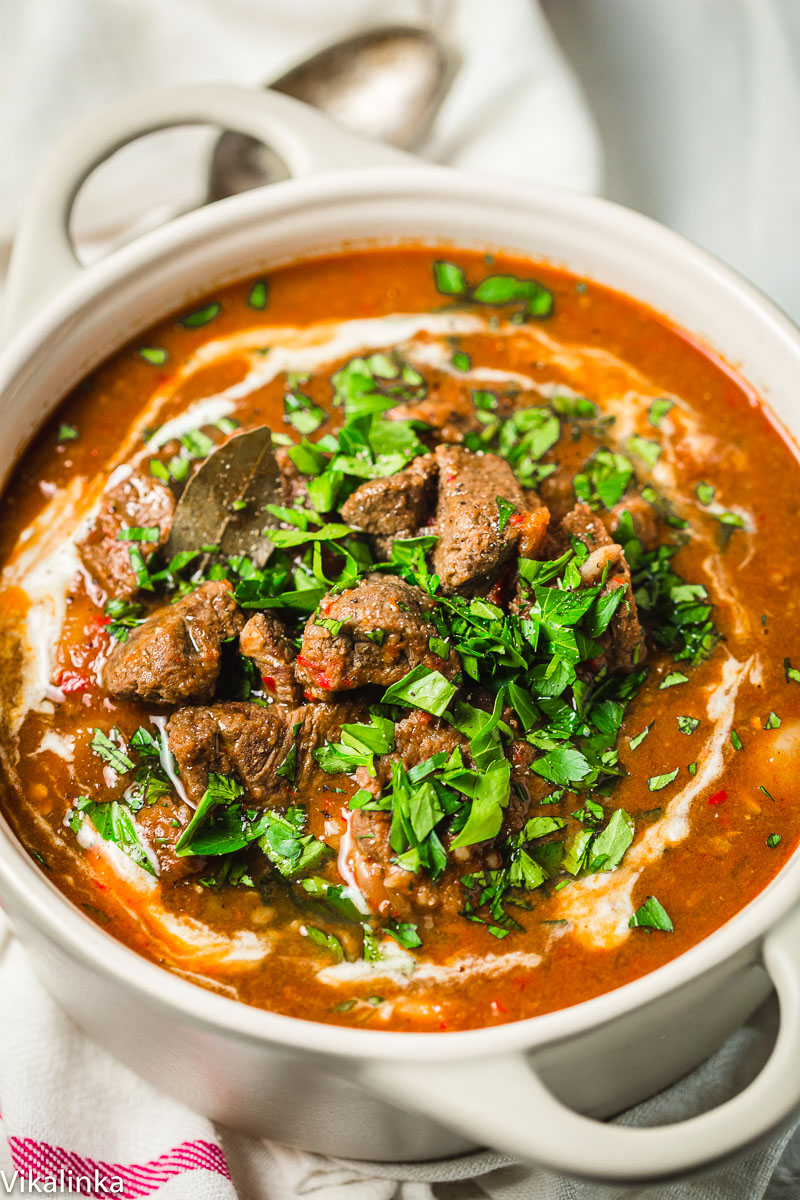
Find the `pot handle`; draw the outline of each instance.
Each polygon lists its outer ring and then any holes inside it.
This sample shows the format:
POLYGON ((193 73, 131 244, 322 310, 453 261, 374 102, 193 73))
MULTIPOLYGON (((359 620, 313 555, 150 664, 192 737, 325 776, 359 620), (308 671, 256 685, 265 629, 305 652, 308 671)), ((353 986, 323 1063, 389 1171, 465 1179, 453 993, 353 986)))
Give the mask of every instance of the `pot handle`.
POLYGON ((96 113, 60 141, 35 180, 16 234, 8 275, 0 341, 5 342, 24 325, 46 296, 54 294, 82 272, 69 236, 70 215, 78 191, 93 170, 116 151, 145 134, 180 125, 212 124, 247 134, 267 143, 283 158, 292 176, 298 177, 351 166, 386 166, 407 164, 413 159, 397 149, 352 135, 309 106, 276 92, 218 84, 201 84, 163 88, 136 95, 96 113))
POLYGON ((800 1108, 800 906, 792 911, 765 939, 763 959, 780 1001, 780 1030, 770 1058, 756 1078, 741 1093, 713 1110, 671 1125, 648 1128, 610 1124, 578 1114, 554 1097, 521 1052, 449 1063, 383 1062, 369 1066, 358 1080, 405 1108, 424 1113, 475 1141, 555 1172, 618 1185, 650 1183, 705 1170, 751 1147, 787 1125, 800 1108))

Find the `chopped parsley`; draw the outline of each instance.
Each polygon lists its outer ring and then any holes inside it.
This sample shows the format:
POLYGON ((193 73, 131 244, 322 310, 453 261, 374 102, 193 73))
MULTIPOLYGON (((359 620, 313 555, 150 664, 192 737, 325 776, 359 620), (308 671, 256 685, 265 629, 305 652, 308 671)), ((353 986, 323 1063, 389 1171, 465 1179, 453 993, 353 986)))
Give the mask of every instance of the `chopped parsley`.
POLYGON ((583 469, 573 478, 573 487, 577 500, 587 504, 594 509, 602 507, 612 509, 622 498, 633 478, 633 467, 627 456, 604 449, 600 449, 588 460, 583 469))
POLYGON ((644 460, 651 469, 656 465, 661 453, 661 445, 656 441, 645 439, 637 435, 629 437, 626 444, 629 451, 644 460))
POLYGON ((101 839, 112 842, 139 866, 152 875, 156 875, 156 869, 141 840, 133 817, 127 806, 116 800, 104 803, 93 802, 89 797, 83 796, 77 799, 68 817, 69 826, 77 833, 80 829, 85 818, 89 820, 101 839))
POLYGON ((676 768, 671 772, 651 777, 648 780, 648 787, 651 792, 661 790, 673 782, 677 778, 680 768, 676 768))
POLYGON ((106 616, 110 618, 107 630, 110 636, 120 643, 126 641, 131 630, 137 627, 145 620, 144 609, 140 603, 116 598, 107 600, 104 611, 106 616))
POLYGON ((688 676, 681 672, 670 672, 665 677, 659 686, 660 691, 683 683, 688 682, 688 676))
POLYGON ((124 740, 116 727, 111 730, 111 737, 98 728, 94 729, 90 745, 92 750, 96 754, 119 775, 125 774, 134 769, 134 763, 126 752, 124 740))
POLYGON ((652 729, 654 722, 650 722, 642 731, 640 734, 629 740, 629 746, 631 750, 635 750, 644 740, 652 729))
POLYGON ((668 932, 674 932, 673 923, 663 906, 655 896, 650 896, 632 916, 629 921, 630 928, 644 928, 668 932))
POLYGON ((455 264, 440 260, 433 263, 434 282, 438 291, 444 295, 462 297, 477 303, 494 306, 522 305, 515 317, 533 316, 540 319, 550 316, 553 310, 553 297, 551 292, 541 284, 531 279, 522 279, 508 275, 494 275, 488 276, 475 285, 468 284, 464 270, 455 264))
POLYGON ((313 404, 310 398, 302 392, 290 390, 284 395, 284 419, 303 435, 307 435, 315 431, 326 419, 326 414, 324 410, 313 404))
POLYGON ((307 938, 315 944, 330 952, 336 962, 340 962, 344 960, 344 953, 340 940, 333 934, 324 932, 318 928, 311 926, 303 926, 301 930, 307 938))
POLYGON ((648 417, 651 425, 657 428, 660 426, 664 418, 674 406, 674 402, 666 398, 656 398, 651 405, 648 417))
POLYGON ((439 672, 431 670, 420 664, 415 667, 402 679, 388 688, 382 698, 382 702, 388 704, 402 704, 408 707, 420 709, 435 716, 443 716, 458 689, 439 672))
POLYGON ((268 282, 264 279, 258 279, 253 284, 249 293, 247 303, 249 307, 258 310, 263 310, 267 307, 268 299, 268 282))
POLYGON ((206 325, 218 316, 221 311, 221 304, 217 302, 211 302, 200 309, 192 312, 181 318, 178 323, 185 329, 195 329, 206 325))
POLYGON ((498 525, 498 532, 502 532, 512 515, 518 511, 515 505, 505 500, 498 495, 496 499, 499 514, 498 525))
POLYGON ((143 347, 138 350, 138 356, 150 365, 157 366, 163 365, 168 360, 168 353, 166 349, 158 347, 143 347))

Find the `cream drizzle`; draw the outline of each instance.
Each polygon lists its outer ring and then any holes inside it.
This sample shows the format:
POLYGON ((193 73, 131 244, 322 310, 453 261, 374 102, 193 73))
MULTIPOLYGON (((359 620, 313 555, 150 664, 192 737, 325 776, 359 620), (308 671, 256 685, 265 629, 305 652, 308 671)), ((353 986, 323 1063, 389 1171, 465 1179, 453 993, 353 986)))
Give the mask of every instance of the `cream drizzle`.
POLYGON ((728 655, 722 665, 719 681, 709 687, 706 712, 714 727, 697 773, 669 802, 661 818, 647 829, 630 847, 621 865, 614 872, 594 874, 572 882, 558 894, 557 916, 570 922, 571 932, 587 945, 596 948, 612 948, 629 935, 628 921, 633 912, 632 891, 643 870, 663 853, 664 848, 681 842, 689 834, 691 806, 697 796, 709 790, 724 768, 724 748, 728 744, 733 723, 735 702, 740 686, 753 669, 756 662, 755 655, 741 663, 728 655))
POLYGON ((534 953, 515 951, 500 955, 466 956, 438 964, 417 957, 404 950, 388 938, 381 945, 381 959, 374 961, 343 962, 321 969, 316 976, 321 983, 334 986, 388 978, 397 985, 405 987, 413 983, 432 982, 443 984, 460 981, 473 975, 495 977, 516 969, 525 971, 534 970, 542 961, 541 956, 534 953))

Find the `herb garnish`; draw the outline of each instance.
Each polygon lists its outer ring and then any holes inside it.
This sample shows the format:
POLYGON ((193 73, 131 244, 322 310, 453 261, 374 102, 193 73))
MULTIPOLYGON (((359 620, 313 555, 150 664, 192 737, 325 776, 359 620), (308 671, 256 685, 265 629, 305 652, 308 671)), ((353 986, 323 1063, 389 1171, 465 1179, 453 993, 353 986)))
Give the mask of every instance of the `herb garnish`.
POLYGON ((268 297, 268 282, 264 279, 258 279, 253 284, 249 293, 247 302, 248 306, 256 310, 263 310, 267 307, 268 297))
POLYGON ((629 921, 629 927, 634 929, 638 927, 669 932, 674 932, 673 922, 662 905, 655 896, 650 896, 632 916, 629 921))
POLYGON ((192 312, 179 319, 178 324, 187 329, 192 329, 201 327, 207 324, 219 315, 221 311, 221 304, 217 302, 211 302, 200 309, 192 312))
POLYGON ((168 360, 168 353, 166 349, 158 347, 143 347, 138 350, 138 356, 151 365, 158 366, 162 365, 168 360))
POLYGON ((516 303, 523 304, 518 316, 532 316, 540 319, 550 316, 553 310, 553 297, 551 292, 541 284, 531 279, 522 279, 508 275, 495 275, 486 277, 476 285, 469 285, 463 269, 454 264, 437 260, 433 265, 434 279, 437 290, 444 295, 462 297, 476 303, 494 306, 504 306, 516 303))

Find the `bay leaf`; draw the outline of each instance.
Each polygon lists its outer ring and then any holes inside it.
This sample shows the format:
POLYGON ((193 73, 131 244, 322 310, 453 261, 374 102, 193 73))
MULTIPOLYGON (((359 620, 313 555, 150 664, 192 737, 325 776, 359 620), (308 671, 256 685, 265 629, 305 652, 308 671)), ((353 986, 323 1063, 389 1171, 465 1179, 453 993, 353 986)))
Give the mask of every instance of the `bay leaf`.
POLYGON ((212 452, 189 480, 178 502, 169 536, 163 552, 167 562, 178 553, 196 551, 200 546, 215 545, 222 557, 245 555, 262 568, 275 548, 263 532, 265 528, 279 524, 265 509, 266 504, 279 501, 281 484, 279 468, 272 447, 271 430, 262 426, 235 435, 212 452))

